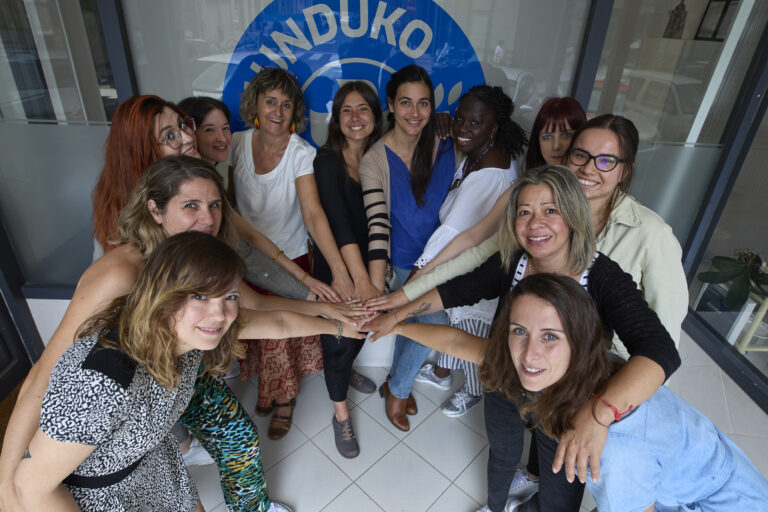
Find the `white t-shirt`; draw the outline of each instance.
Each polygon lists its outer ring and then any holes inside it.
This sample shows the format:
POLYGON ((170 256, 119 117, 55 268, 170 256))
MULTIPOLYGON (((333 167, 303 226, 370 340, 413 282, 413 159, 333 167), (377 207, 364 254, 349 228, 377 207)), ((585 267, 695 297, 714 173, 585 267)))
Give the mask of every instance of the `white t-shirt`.
POLYGON ((295 181, 299 177, 313 173, 313 163, 316 151, 310 144, 296 134, 292 134, 284 154, 276 168, 267 174, 261 175, 255 173, 252 157, 252 129, 233 134, 229 165, 233 167, 233 175, 236 200, 239 213, 256 229, 272 240, 291 260, 307 253, 308 234, 303 223, 295 181))
MULTIPOLYGON (((440 225, 428 240, 422 254, 414 265, 421 268, 434 258, 442 249, 460 233, 471 228, 487 214, 501 195, 517 181, 516 163, 512 160, 508 169, 495 168, 489 167, 472 172, 459 186, 448 193, 439 211, 440 225)), ((481 300, 477 305, 452 308, 447 311, 453 325, 464 319, 473 319, 491 323, 498 300, 481 300)), ((460 178, 467 161, 465 157, 454 175, 454 179, 460 178)))

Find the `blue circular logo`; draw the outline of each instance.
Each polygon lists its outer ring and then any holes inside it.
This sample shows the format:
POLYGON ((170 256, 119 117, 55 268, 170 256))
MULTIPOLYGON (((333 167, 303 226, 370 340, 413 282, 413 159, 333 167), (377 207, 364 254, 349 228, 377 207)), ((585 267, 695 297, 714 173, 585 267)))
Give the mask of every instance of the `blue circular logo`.
POLYGON ((245 129, 245 125, 239 115, 240 96, 251 79, 263 68, 280 66, 296 76, 304 94, 309 122, 303 137, 317 146, 325 142, 334 93, 347 81, 364 79, 378 91, 382 105, 386 109, 385 87, 392 73, 414 62, 428 71, 435 87, 436 110, 453 112, 461 95, 474 85, 484 83, 484 76, 478 57, 461 28, 438 4, 432 1, 396 1, 342 0, 319 2, 308 0, 276 0, 261 12, 247 28, 234 50, 226 74, 222 98, 233 114, 231 125, 233 131, 245 129))

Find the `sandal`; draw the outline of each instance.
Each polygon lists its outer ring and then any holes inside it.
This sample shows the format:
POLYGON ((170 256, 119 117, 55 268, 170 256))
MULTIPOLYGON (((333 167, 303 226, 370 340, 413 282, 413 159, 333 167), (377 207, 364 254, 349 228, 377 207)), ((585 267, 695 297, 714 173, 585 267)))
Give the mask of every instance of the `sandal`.
POLYGON ((274 403, 274 407, 281 407, 290 406, 290 412, 289 416, 283 416, 276 413, 273 416, 268 432, 268 438, 272 440, 280 440, 288 433, 292 425, 292 419, 293 413, 296 403, 296 398, 294 397, 286 404, 274 403))
POLYGON ((261 407, 257 405, 255 409, 257 416, 264 417, 269 415, 274 410, 275 404, 274 400, 273 400, 268 407, 261 407))

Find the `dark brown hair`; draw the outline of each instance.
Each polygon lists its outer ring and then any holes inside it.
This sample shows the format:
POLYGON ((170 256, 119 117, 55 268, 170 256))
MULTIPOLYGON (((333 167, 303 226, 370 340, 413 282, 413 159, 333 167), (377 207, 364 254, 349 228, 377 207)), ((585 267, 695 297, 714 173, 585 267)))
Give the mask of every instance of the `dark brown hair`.
MULTIPOLYGON (((429 91, 431 113, 429 120, 422 130, 419 140, 413 154, 410 167, 411 183, 412 192, 418 205, 422 206, 424 202, 424 196, 431 180, 433 167, 432 158, 435 140, 435 128, 434 124, 435 110, 435 103, 434 88, 428 72, 423 68, 415 64, 411 64, 392 74, 386 88, 387 99, 394 105, 399 87, 405 83, 418 82, 424 83, 429 91)), ((391 111, 388 116, 390 130, 394 127, 394 115, 391 111)), ((442 156, 438 153, 437 160, 442 156)))
POLYGON ((612 209, 621 195, 629 193, 634 173, 636 156, 639 144, 639 136, 637 128, 631 120, 622 116, 610 114, 604 114, 588 121, 579 128, 574 135, 570 145, 569 151, 575 147, 576 141, 583 132, 592 128, 606 129, 614 133, 618 140, 620 154, 616 155, 623 160, 622 165, 623 175, 608 206, 612 209))
POLYGON ((608 378, 614 368, 607 353, 611 342, 603 330, 602 323, 593 300, 582 286, 570 277, 551 274, 534 274, 523 279, 510 292, 504 300, 499 315, 494 323, 491 336, 479 374, 485 388, 500 391, 505 398, 525 402, 520 411, 521 417, 532 416, 534 428, 538 428, 551 437, 558 437, 572 426, 572 420, 575 414, 591 397, 608 378), (522 386, 510 354, 509 341, 510 310, 516 300, 525 294, 544 299, 556 309, 571 350, 569 366, 561 379, 538 393, 531 400, 528 392, 522 386))
POLYGON ((377 93, 366 83, 362 81, 352 81, 346 83, 339 89, 334 97, 332 108, 332 115, 328 127, 328 136, 325 146, 333 151, 341 163, 344 163, 343 150, 346 148, 347 142, 345 137, 341 130, 339 118, 341 109, 346 98, 351 92, 358 92, 363 98, 373 113, 374 119, 374 130, 368 137, 364 149, 364 153, 380 138, 382 130, 381 122, 382 118, 382 111, 377 93))
POLYGON ((293 105, 292 121, 297 133, 303 131, 306 125, 305 110, 305 103, 302 92, 296 77, 286 70, 279 68, 264 68, 250 82, 241 96, 240 111, 243 122, 250 126, 254 125, 259 96, 273 90, 279 90, 289 97, 293 105))

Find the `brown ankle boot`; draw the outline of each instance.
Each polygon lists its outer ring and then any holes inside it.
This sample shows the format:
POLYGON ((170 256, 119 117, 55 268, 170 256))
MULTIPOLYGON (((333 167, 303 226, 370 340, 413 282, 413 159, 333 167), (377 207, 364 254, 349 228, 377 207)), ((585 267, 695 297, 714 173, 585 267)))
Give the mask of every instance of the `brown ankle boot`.
POLYGON ((407 399, 401 399, 392 395, 389 389, 387 381, 380 386, 379 391, 380 396, 384 397, 385 401, 385 409, 387 417, 394 426, 403 431, 409 431, 410 427, 408 419, 405 413, 407 399))
POLYGON ((418 412, 418 408, 414 397, 412 393, 410 393, 407 399, 406 407, 405 411, 407 415, 416 415, 418 412))

